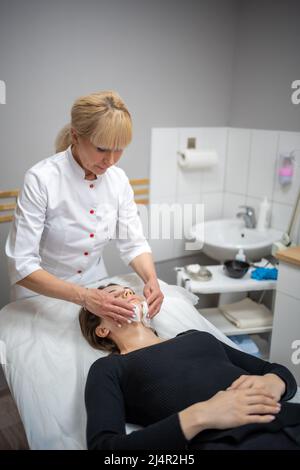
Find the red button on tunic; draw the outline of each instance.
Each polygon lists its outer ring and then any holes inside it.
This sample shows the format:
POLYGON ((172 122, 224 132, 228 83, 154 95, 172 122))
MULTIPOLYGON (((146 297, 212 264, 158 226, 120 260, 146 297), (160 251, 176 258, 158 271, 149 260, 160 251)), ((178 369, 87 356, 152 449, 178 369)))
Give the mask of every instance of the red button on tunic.
POLYGON ((86 257, 89 253, 88 252, 84 252, 84 254, 86 257))
POLYGON ((79 274, 83 272, 80 270, 77 271, 78 275, 79 274))
POLYGON ((91 232, 90 237, 93 238, 94 236, 93 232, 92 234, 91 232))
POLYGON ((90 214, 94 214, 94 210, 90 210, 90 214))
POLYGON ((90 184, 90 188, 94 188, 94 184, 90 184))

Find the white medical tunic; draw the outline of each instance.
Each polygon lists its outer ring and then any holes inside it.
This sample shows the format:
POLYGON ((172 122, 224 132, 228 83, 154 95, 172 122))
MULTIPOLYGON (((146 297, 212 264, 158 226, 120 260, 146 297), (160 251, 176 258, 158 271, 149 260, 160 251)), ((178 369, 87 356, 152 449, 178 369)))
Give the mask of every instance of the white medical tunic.
POLYGON ((94 282, 104 277, 102 255, 103 248, 114 237, 123 260, 127 265, 137 256, 145 252, 152 252, 144 236, 129 180, 122 169, 113 166, 94 180, 85 180, 85 172, 75 160, 69 147, 66 151, 58 153, 39 162, 26 172, 23 188, 18 199, 15 215, 6 244, 10 282, 12 287, 11 300, 36 295, 31 291, 15 284, 38 269, 43 269, 61 279, 83 285, 94 282))

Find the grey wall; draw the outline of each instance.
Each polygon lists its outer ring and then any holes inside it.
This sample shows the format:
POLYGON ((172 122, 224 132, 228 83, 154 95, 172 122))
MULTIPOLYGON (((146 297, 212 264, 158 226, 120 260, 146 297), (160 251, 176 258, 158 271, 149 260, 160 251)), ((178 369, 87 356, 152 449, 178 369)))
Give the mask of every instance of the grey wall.
MULTIPOLYGON (((0 156, 1 160, 0 189, 20 187, 26 170, 35 163, 53 153, 53 143, 57 132, 69 119, 69 111, 73 101, 80 95, 103 89, 117 89, 126 102, 132 114, 134 123, 134 140, 123 157, 120 165, 126 170, 129 177, 148 177, 151 127, 205 125, 223 126, 228 123, 236 20, 236 0, 186 0, 180 3, 175 0, 152 1, 126 0, 49 1, 45 0, 2 0, 0 22, 0 79, 7 83, 7 105, 0 105, 0 156)), ((0 227, 1 267, 0 306, 8 302, 8 284, 3 249, 9 225, 3 223, 0 227)), ((110 272, 126 270, 121 264, 113 248, 108 248, 107 257, 110 272)))
MULTIPOLYGON (((53 143, 57 132, 69 119, 69 110, 75 98, 93 91, 105 89, 117 89, 128 105, 134 120, 134 139, 120 163, 130 178, 149 176, 150 138, 152 127, 230 126, 299 131, 300 121, 300 107, 290 103, 290 83, 300 77, 299 49, 300 41, 300 5, 298 0, 186 0, 180 3, 175 0, 152 1, 130 0, 51 0, 1 0, 0 19, 0 79, 7 83, 7 104, 0 106, 0 190, 21 187, 24 173, 30 166, 53 153, 53 143)), ((8 302, 8 283, 3 250, 9 224, 0 224, 0 307, 8 302)), ((110 273, 126 271, 112 246, 106 250, 105 259, 110 273)))
POLYGON ((238 25, 232 87, 232 100, 229 124, 234 127, 296 131, 300 131, 300 105, 292 105, 291 100, 291 83, 295 80, 300 78, 300 29, 299 25, 300 11, 300 0, 240 0, 238 7, 238 25))
POLYGON ((235 26, 235 2, 231 0, 188 0, 181 4, 173 0, 142 2, 138 0, 117 0, 57 1, 29 0, 25 2, 13 0, 2 0, 0 25, 1 63, 1 78, 7 84, 7 104, 1 107, 1 154, 5 161, 11 160, 5 171, 4 182, 8 185, 20 185, 25 170, 39 160, 51 154, 55 136, 60 127, 68 121, 71 104, 79 95, 102 89, 116 89, 126 101, 134 119, 134 140, 123 158, 122 165, 133 177, 148 174, 150 148, 150 128, 156 126, 225 125, 228 119, 235 26))

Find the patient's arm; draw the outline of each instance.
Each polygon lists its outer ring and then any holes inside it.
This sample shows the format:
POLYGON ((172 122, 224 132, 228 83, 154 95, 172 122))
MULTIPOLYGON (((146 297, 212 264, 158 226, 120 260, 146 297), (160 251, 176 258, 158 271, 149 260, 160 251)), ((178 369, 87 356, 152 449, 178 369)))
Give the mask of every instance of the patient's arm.
POLYGON ((253 388, 264 390, 272 394, 278 402, 284 394, 286 390, 286 385, 284 381, 277 375, 273 373, 268 373, 262 376, 256 375, 242 375, 232 383, 230 387, 227 388, 227 390, 237 390, 253 388))
MULTIPOLYGON (((240 367, 254 376, 265 376, 266 383, 270 381, 270 387, 272 387, 271 383, 275 383, 277 377, 272 377, 273 374, 278 377, 284 382, 285 386, 282 390, 283 394, 280 400, 289 400, 294 396, 297 390, 297 384, 295 378, 287 368, 279 364, 266 361, 246 353, 237 350, 221 342, 220 343, 224 348, 228 357, 232 363, 240 367)), ((247 381, 251 381, 250 377, 247 381)), ((232 388, 238 388, 237 386, 232 388)))
POLYGON ((275 419, 275 415, 280 412, 280 406, 275 399, 265 392, 253 388, 249 389, 222 391, 218 392, 211 398, 203 402, 200 402, 193 405, 194 412, 202 426, 202 430, 209 429, 217 429, 221 430, 238 427, 249 424, 264 423, 269 423, 275 419))
POLYGON ((85 399, 87 415, 87 449, 120 450, 157 449, 169 449, 167 448, 180 449, 184 448, 187 442, 180 425, 178 414, 176 413, 156 423, 139 430, 126 435, 125 424, 125 407, 123 395, 118 376, 119 371, 118 369, 117 356, 112 356, 96 361, 92 366, 88 375, 85 393, 85 399))

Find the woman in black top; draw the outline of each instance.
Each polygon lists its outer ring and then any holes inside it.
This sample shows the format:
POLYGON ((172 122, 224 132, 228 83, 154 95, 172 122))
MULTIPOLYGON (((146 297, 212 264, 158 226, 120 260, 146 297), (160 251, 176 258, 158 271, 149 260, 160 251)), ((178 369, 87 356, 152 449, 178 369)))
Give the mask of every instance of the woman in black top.
MULTIPOLYGON (((297 385, 293 376, 284 366, 267 362, 232 348, 218 340, 210 333, 193 330, 183 333, 169 340, 160 339, 152 329, 139 322, 133 322, 120 328, 109 318, 102 319, 83 309, 80 313, 80 325, 85 338, 93 347, 110 351, 111 355, 97 360, 91 367, 88 375, 85 394, 87 417, 87 445, 89 449, 121 450, 158 449, 300 449, 300 405, 285 402, 296 394, 297 385), (126 435, 125 422, 137 424, 144 428, 126 435)), ((134 304, 143 300, 130 289, 115 285, 109 285, 104 289, 117 297, 125 298, 134 304)))

